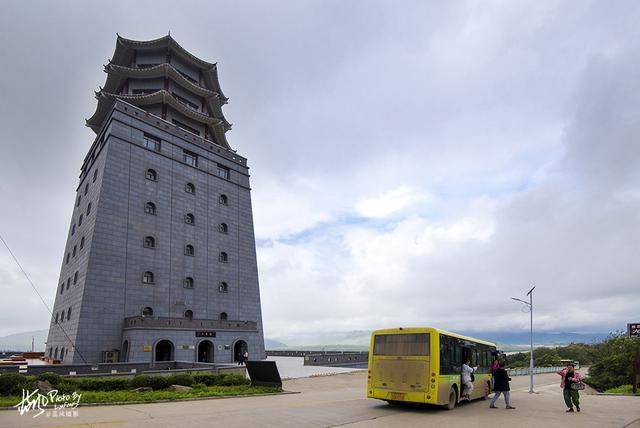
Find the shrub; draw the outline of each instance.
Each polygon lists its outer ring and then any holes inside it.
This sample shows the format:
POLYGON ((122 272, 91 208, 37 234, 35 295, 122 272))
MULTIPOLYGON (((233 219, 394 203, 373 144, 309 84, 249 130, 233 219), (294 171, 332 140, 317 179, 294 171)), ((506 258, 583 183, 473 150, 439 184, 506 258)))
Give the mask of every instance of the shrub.
POLYGON ((130 383, 132 388, 146 387, 150 387, 155 390, 164 389, 168 387, 169 385, 166 378, 160 376, 138 375, 133 378, 130 383))
POLYGON ((226 375, 222 375, 223 378, 220 385, 225 386, 233 386, 246 385, 250 384, 250 380, 242 375, 238 374, 228 374, 226 375))
POLYGON ((86 391, 110 391, 125 390, 130 388, 132 382, 128 379, 124 378, 86 378, 74 380, 78 389, 86 391))
POLYGON ((21 395, 23 389, 29 389, 33 387, 32 382, 25 376, 21 374, 17 373, 5 373, 0 375, 0 395, 21 395))
POLYGON ((245 378, 243 375, 235 374, 224 374, 202 373, 197 374, 193 375, 194 382, 198 383, 202 383, 208 386, 227 386, 246 385, 250 383, 249 379, 245 378))
POLYGON ((57 386, 60 382, 62 380, 62 376, 56 373, 52 372, 43 372, 45 373, 41 373, 38 377, 38 380, 43 381, 47 381, 53 386, 57 386))
POLYGON ((78 384, 75 380, 63 378, 57 386, 56 384, 56 389, 60 392, 58 393, 66 394, 70 394, 74 392, 79 390, 78 384))
POLYGON ((211 386, 216 385, 218 380, 219 375, 218 377, 216 374, 210 373, 197 373, 193 375, 194 382, 203 384, 207 386, 211 386))
POLYGON ((184 373, 178 373, 180 374, 175 374, 168 377, 167 381, 169 385, 175 385, 190 386, 194 383, 194 379, 190 374, 184 373))
POLYGON ((631 383, 632 377, 632 362, 634 358, 640 351, 640 340, 627 338, 622 332, 612 334, 604 341, 597 345, 594 362, 589 371, 589 378, 585 381, 598 390, 602 391, 631 383))

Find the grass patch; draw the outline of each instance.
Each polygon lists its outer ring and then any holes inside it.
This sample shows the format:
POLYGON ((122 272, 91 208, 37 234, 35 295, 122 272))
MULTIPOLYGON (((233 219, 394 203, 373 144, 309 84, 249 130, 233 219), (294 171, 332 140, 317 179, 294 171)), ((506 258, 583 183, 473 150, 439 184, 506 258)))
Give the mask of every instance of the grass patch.
MULTIPOLYGON (((623 385, 615 388, 611 388, 606 390, 605 393, 618 394, 633 394, 632 385, 628 384, 630 385, 623 385)), ((639 395, 640 397, 640 388, 636 394, 634 395, 639 395)))
MULTIPOLYGON (((108 391, 89 391, 77 390, 81 395, 81 403, 95 403, 130 402, 137 401, 152 402, 160 400, 174 400, 205 397, 234 396, 241 396, 259 394, 280 392, 281 388, 244 385, 228 386, 210 386, 200 385, 198 387, 186 392, 177 392, 166 390, 162 390, 143 392, 137 392, 130 390, 108 391)), ((0 396, 0 407, 7 407, 14 406, 22 400, 22 396, 0 396)))

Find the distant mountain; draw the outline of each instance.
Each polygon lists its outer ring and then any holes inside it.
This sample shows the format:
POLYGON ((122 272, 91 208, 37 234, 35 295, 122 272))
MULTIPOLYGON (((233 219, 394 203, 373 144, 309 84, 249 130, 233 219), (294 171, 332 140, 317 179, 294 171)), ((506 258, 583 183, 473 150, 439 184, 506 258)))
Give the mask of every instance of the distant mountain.
MULTIPOLYGON (((598 342, 606 337, 609 333, 583 333, 561 332, 538 332, 534 331, 534 346, 551 346, 566 345, 572 343, 593 343, 598 342)), ((530 340, 530 332, 467 332, 463 334, 488 340, 496 343, 500 345, 512 345, 516 346, 523 345, 529 346, 530 340)))
POLYGON ((342 346, 347 346, 368 347, 370 340, 371 331, 350 331, 346 332, 316 332, 300 334, 289 336, 278 337, 277 341, 286 343, 286 349, 320 349, 329 346, 335 347, 342 346))
POLYGON ((48 330, 38 330, 36 331, 32 331, 7 335, 9 336, 0 337, 0 350, 15 351, 30 351, 32 348, 32 338, 34 339, 35 351, 45 351, 45 341, 47 340, 48 330))
POLYGON ((327 351, 350 352, 361 352, 370 350, 368 345, 355 345, 333 344, 327 344, 325 345, 317 345, 295 346, 290 346, 285 349, 289 350, 312 351, 327 351))
MULTIPOLYGON (((287 345, 281 342, 265 339, 265 343, 274 342, 284 345, 277 348, 266 345, 268 349, 347 351, 354 351, 367 350, 370 343, 371 331, 349 331, 347 332, 332 332, 310 333, 299 335, 282 337, 278 339, 287 343, 287 345)), ((534 332, 534 346, 559 346, 574 343, 592 343, 600 341, 606 337, 609 333, 583 333, 561 332, 534 332)), ((469 331, 460 333, 469 336, 497 343, 499 349, 506 351, 518 351, 528 348, 530 339, 528 332, 476 332, 469 331)))
POLYGON ((286 349, 288 346, 284 343, 274 340, 266 338, 264 339, 265 343, 265 347, 267 350, 271 350, 286 349))

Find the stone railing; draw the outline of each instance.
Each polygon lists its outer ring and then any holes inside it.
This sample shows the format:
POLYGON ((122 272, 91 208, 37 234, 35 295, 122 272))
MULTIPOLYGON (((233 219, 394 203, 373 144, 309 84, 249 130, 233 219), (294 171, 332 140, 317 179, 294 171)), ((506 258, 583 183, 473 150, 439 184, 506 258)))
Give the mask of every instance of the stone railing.
POLYGON ((257 323, 253 321, 231 320, 193 319, 181 318, 159 317, 150 317, 137 316, 124 319, 124 330, 131 329, 160 329, 183 330, 213 330, 222 331, 226 330, 233 331, 253 331, 257 330, 257 323))
MULTIPOLYGON (((565 368, 564 366, 560 367, 534 367, 533 374, 554 373, 565 368)), ((529 366, 525 368, 515 368, 507 369, 508 374, 511 376, 520 376, 529 375, 530 371, 529 366)))
POLYGON ((368 352, 345 352, 337 353, 326 352, 322 353, 311 353, 304 356, 304 366, 334 366, 357 367, 366 366, 368 363, 368 352))

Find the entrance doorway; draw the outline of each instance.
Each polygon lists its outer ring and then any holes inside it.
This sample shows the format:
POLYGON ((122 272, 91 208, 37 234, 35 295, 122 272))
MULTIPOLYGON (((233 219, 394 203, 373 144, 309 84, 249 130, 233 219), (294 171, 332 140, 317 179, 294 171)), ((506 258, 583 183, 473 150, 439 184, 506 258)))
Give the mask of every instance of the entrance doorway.
POLYGON ((244 352, 248 350, 248 347, 246 342, 242 340, 238 340, 235 344, 234 347, 234 362, 238 362, 241 358, 244 353, 244 352))
POLYGON ((128 360, 128 358, 129 342, 126 340, 123 342, 121 355, 120 360, 122 362, 127 362, 128 360))
POLYGON ((213 353, 214 348, 212 342, 208 340, 203 340, 198 344, 197 359, 198 362, 213 363, 214 361, 214 351, 213 353))
POLYGON ((156 344, 155 355, 155 362, 164 361, 174 361, 174 347, 172 343, 168 340, 161 340, 156 344))

